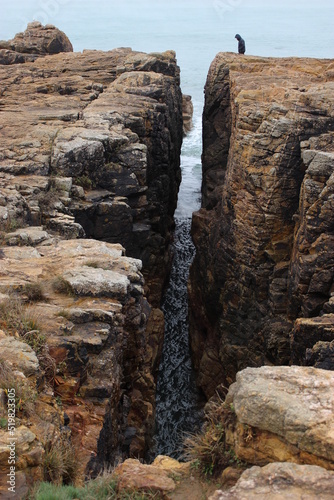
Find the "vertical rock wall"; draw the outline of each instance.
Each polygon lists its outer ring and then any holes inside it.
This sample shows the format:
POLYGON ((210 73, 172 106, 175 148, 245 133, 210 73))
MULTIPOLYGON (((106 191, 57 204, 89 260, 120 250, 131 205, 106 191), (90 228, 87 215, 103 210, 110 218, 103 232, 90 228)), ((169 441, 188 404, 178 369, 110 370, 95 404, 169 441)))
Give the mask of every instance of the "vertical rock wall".
MULTIPOLYGON (((199 374, 199 383, 208 397, 212 395, 218 382, 229 384, 241 368, 269 363, 288 364, 291 358, 290 338, 296 318, 316 316, 328 310, 332 288, 333 273, 331 243, 333 236, 331 205, 331 186, 334 118, 333 107, 334 74, 332 61, 304 59, 268 59, 219 53, 211 65, 205 90, 205 104, 203 120, 203 208, 193 216, 193 235, 197 252, 192 268, 189 288, 191 307, 191 338, 194 361, 199 374)), ((304 345, 299 361, 306 362, 304 345)))
POLYGON ((171 258, 169 247, 180 178, 180 152, 182 141, 182 98, 179 73, 174 51, 151 55, 133 52, 129 49, 117 49, 109 52, 85 51, 81 54, 69 53, 37 58, 35 62, 0 67, 2 86, 2 110, 6 131, 1 138, 0 172, 21 177, 21 184, 26 186, 17 194, 22 197, 20 214, 12 209, 11 218, 19 216, 32 225, 42 224, 61 233, 66 237, 83 236, 124 245, 128 255, 143 260, 148 296, 152 304, 159 305, 163 288, 169 272, 171 258), (36 175, 49 179, 43 187, 38 178, 40 195, 36 191, 36 175))
MULTIPOLYGON (((170 241, 180 179, 180 153, 182 141, 182 96, 180 88, 180 73, 173 51, 157 54, 145 54, 126 49, 74 53, 66 36, 55 28, 32 23, 26 32, 7 42, 0 42, 0 94, 1 102, 0 169, 0 225, 3 263, 0 284, 2 295, 0 301, 12 300, 8 293, 14 293, 24 308, 29 307, 29 300, 23 291, 34 285, 43 292, 33 305, 40 317, 37 333, 43 337, 55 370, 48 385, 39 387, 39 399, 45 398, 46 391, 50 405, 60 398, 68 417, 73 439, 88 470, 95 471, 106 462, 113 463, 116 458, 130 456, 144 458, 150 446, 154 427, 155 381, 162 345, 164 328, 163 314, 158 308, 171 263, 170 241)), ((6 326, 5 336, 13 332, 6 326)), ((38 375, 43 378, 43 367, 38 375)))

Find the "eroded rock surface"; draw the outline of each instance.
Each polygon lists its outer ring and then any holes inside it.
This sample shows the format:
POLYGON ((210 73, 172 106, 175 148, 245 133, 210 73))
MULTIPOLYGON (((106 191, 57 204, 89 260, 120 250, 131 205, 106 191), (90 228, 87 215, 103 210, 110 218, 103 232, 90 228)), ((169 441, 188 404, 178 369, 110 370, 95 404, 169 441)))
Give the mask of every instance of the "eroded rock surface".
POLYGON ((334 391, 334 372, 308 367, 266 367, 248 368, 238 373, 236 382, 230 386, 226 402, 232 406, 237 418, 236 426, 228 438, 238 457, 247 462, 259 465, 274 461, 284 461, 321 466, 334 471, 334 391))
MULTIPOLYGON (((54 422, 52 433, 45 429, 42 417, 31 429, 44 450, 62 426, 70 430, 72 442, 79 451, 81 464, 88 473, 95 473, 104 465, 129 456, 143 459, 150 448, 154 428, 155 380, 162 346, 164 318, 158 307, 171 262, 170 244, 180 176, 180 151, 182 140, 182 99, 179 68, 172 50, 161 54, 145 54, 126 49, 74 53, 67 37, 54 27, 31 23, 25 33, 17 35, 11 42, 1 42, 0 77, 1 134, 0 139, 0 220, 1 238, 0 261, 0 304, 3 312, 17 302, 19 319, 1 317, 3 333, 0 340, 7 363, 37 391, 37 404, 43 407, 41 414, 49 415, 51 406, 59 417, 49 417, 54 422), (19 348, 19 360, 14 357, 11 348, 19 348)), ((42 456, 39 457, 33 479, 42 479, 42 456)), ((29 465, 19 468, 25 478, 29 478, 29 465)))
POLYGON ((189 288, 190 294, 192 331, 191 338, 194 362, 199 374, 199 383, 208 397, 213 394, 218 380, 228 386, 234 379, 237 372, 247 366, 259 366, 266 363, 287 364, 291 362, 327 367, 331 366, 330 343, 334 340, 332 316, 333 270, 333 232, 332 187, 334 143, 334 61, 290 58, 277 59, 246 56, 242 60, 234 54, 223 53, 217 55, 211 66, 205 90, 202 209, 193 216, 193 235, 197 252, 192 268, 189 288), (314 345, 320 341, 328 342, 326 348, 311 354, 314 345))
POLYGON ((73 52, 73 47, 66 34, 52 25, 43 26, 40 22, 36 22, 29 23, 25 31, 16 35, 13 40, 5 41, 0 41, 0 64, 15 64, 33 61, 38 57, 48 54, 57 54, 61 52, 73 52))
MULTIPOLYGON (((54 360, 54 371, 49 379, 46 374, 48 386, 62 402, 62 407, 69 417, 73 440, 80 451, 81 462, 83 466, 91 460, 91 467, 108 460, 112 463, 116 456, 144 456, 149 446, 154 422, 154 404, 155 384, 153 375, 159 348, 154 343, 154 337, 148 338, 146 326, 151 309, 144 296, 141 262, 124 256, 124 249, 120 246, 92 240, 63 240, 50 238, 35 247, 25 246, 21 247, 11 246, 2 248, 0 290, 8 293, 9 286, 24 302, 27 286, 37 282, 45 298, 24 307, 25 315, 36 322, 35 330, 45 339, 48 354, 54 360), (132 429, 130 439, 126 439, 127 429, 132 429)), ((2 334, 0 338, 1 358, 29 376, 41 377, 43 373, 33 350, 23 341, 2 334), (16 346, 16 360, 12 350, 16 346)), ((7 322, 8 330, 12 326, 7 322)))
MULTIPOLYGON (((180 178, 180 151, 182 140, 182 96, 179 84, 179 69, 172 51, 161 54, 144 54, 125 49, 117 49, 109 52, 91 51, 58 54, 38 58, 32 63, 0 67, 1 106, 0 173, 1 179, 0 218, 3 225, 11 226, 18 219, 34 226, 42 225, 61 234, 67 238, 84 236, 124 245, 128 255, 141 259, 151 302, 158 305, 170 265, 171 256, 169 246, 180 178)), ((37 29, 48 32, 48 27, 37 29)))
POLYGON ((254 467, 244 472, 235 487, 227 491, 217 491, 214 495, 210 496, 210 500, 241 500, 256 499, 260 500, 268 498, 276 500, 284 500, 288 498, 292 500, 311 499, 322 498, 320 499, 329 500, 333 497, 334 479, 334 472, 330 472, 316 466, 300 465, 289 463, 273 463, 262 468, 258 467, 254 467))

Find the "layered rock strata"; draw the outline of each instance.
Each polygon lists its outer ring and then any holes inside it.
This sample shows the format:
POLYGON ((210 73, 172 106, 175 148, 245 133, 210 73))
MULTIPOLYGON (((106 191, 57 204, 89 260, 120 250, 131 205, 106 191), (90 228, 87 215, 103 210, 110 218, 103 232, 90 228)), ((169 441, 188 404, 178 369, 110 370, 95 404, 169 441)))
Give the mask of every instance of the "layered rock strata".
POLYGON ((267 498, 272 498, 276 500, 284 500, 288 498, 295 499, 301 499, 306 498, 311 499, 320 498, 324 500, 331 500, 334 486, 334 473, 325 470, 317 466, 301 465, 290 463, 273 463, 262 468, 258 467, 254 467, 244 472, 235 486, 227 491, 218 490, 213 495, 209 497, 209 500, 255 500, 267 498))
POLYGON ((236 55, 223 53, 217 55, 211 66, 206 84, 203 123, 203 160, 202 209, 194 214, 192 231, 197 253, 192 268, 189 288, 191 308, 191 339, 194 362, 199 374, 199 383, 208 397, 213 394, 218 381, 228 385, 234 380, 237 371, 247 366, 259 366, 266 363, 287 364, 291 361, 323 367, 333 367, 332 343, 333 337, 332 305, 333 279, 333 212, 332 207, 334 103, 334 61, 290 58, 276 59, 246 56, 242 59, 236 55))
POLYGON ((73 52, 73 47, 66 34, 52 25, 42 26, 41 22, 36 22, 29 23, 25 32, 17 34, 12 40, 6 41, 0 41, 0 64, 12 64, 23 63, 29 61, 34 61, 37 57, 49 54, 55 54, 63 52, 73 52))
POLYGON ((1 222, 19 218, 30 224, 39 225, 64 233, 65 237, 82 236, 123 244, 129 256, 142 259, 151 302, 158 305, 168 272, 171 258, 169 249, 180 176, 180 151, 182 140, 182 96, 179 84, 179 69, 176 64, 174 52, 150 55, 133 52, 129 49, 118 49, 109 52, 89 51, 41 57, 30 63, 0 67, 1 91, 1 111, 0 168, 3 193, 1 222))
POLYGON ((249 464, 264 465, 270 462, 289 462, 321 466, 329 470, 334 470, 334 453, 333 418, 334 398, 333 394, 334 380, 334 372, 308 367, 266 367, 248 368, 238 373, 235 382, 230 387, 226 401, 235 414, 236 423, 226 431, 227 444, 233 448, 237 456, 249 464))
MULTIPOLYGON (((124 256, 124 249, 120 246, 88 239, 76 240, 61 240, 44 233, 45 240, 34 246, 8 246, 2 248, 0 289, 3 295, 2 302, 9 309, 11 301, 20 300, 21 315, 34 325, 33 331, 16 338, 4 334, 0 335, 1 361, 8 363, 16 370, 22 371, 31 382, 37 381, 39 401, 49 395, 50 405, 57 399, 61 402, 61 410, 66 413, 72 436, 72 440, 80 454, 80 462, 83 469, 90 462, 89 467, 94 469, 105 462, 113 463, 115 459, 130 456, 144 457, 151 443, 154 419, 155 385, 153 373, 157 360, 160 337, 150 334, 147 323, 151 308, 144 297, 141 261, 124 256), (29 292, 38 283, 41 297, 28 305, 29 292), (39 352, 40 344, 44 346, 37 360, 34 349, 39 352), (51 363, 45 368, 45 362, 49 357, 51 363)), ((36 421, 36 439, 45 445, 54 436, 42 437, 36 421)), ((7 319, 5 323, 8 333, 15 331, 14 320, 7 319)))
MULTIPOLYGON (((179 84, 179 69, 172 51, 161 54, 145 54, 126 49, 73 53, 71 47, 56 28, 32 23, 24 34, 1 46, 6 53, 0 67, 1 134, 0 139, 0 205, 1 247, 0 306, 4 311, 10 303, 18 304, 15 313, 33 315, 31 332, 9 319, 0 318, 5 338, 0 337, 4 354, 0 361, 18 369, 13 351, 15 342, 20 342, 20 356, 35 372, 24 375, 37 395, 37 400, 55 408, 57 401, 61 405, 54 432, 43 434, 45 426, 37 421, 28 447, 32 455, 36 446, 42 450, 34 464, 33 478, 41 479, 44 449, 56 436, 62 426, 68 426, 86 472, 95 472, 103 465, 128 456, 144 458, 151 444, 154 422, 155 379, 162 347, 164 321, 162 312, 158 308, 172 258, 170 247, 180 174, 180 151, 182 140, 182 96, 179 84), (50 365, 44 367, 43 352, 50 365)), ((19 468, 30 476, 29 465, 19 468)))

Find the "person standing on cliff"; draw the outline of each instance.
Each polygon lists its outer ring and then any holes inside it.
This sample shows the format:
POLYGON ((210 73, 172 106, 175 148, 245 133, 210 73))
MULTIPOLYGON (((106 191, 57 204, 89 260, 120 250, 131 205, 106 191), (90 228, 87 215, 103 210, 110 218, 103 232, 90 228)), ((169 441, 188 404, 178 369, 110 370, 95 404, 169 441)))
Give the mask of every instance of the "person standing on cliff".
POLYGON ((240 54, 244 54, 246 49, 245 44, 245 42, 243 38, 238 34, 236 34, 235 37, 238 41, 238 53, 240 54))

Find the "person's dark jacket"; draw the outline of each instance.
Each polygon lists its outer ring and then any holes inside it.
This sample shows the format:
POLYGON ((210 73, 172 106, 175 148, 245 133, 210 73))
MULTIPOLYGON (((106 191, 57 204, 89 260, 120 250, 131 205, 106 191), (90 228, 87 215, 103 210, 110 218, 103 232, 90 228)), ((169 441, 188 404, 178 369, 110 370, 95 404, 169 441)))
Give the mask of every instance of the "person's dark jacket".
POLYGON ((246 50, 245 43, 244 39, 238 34, 234 37, 238 40, 238 50, 239 54, 244 54, 246 50))

